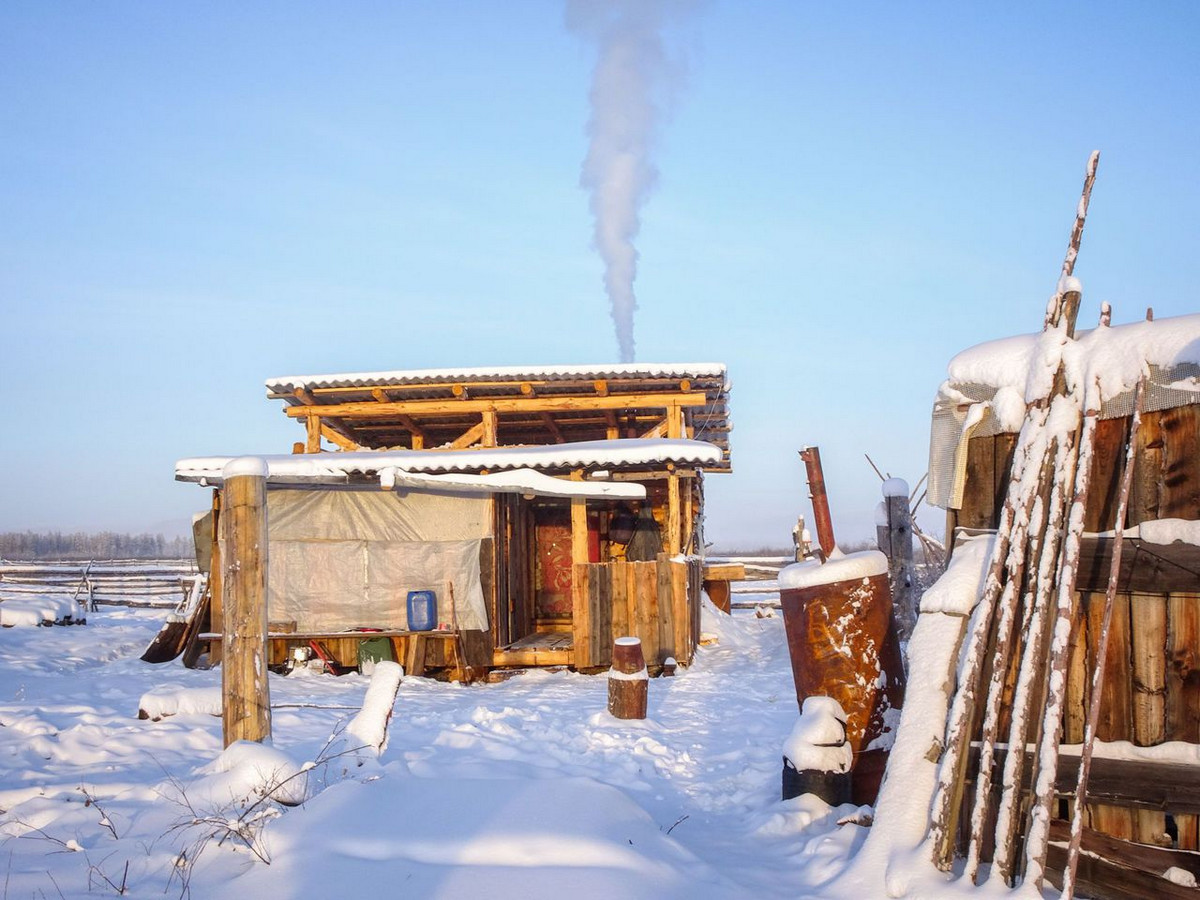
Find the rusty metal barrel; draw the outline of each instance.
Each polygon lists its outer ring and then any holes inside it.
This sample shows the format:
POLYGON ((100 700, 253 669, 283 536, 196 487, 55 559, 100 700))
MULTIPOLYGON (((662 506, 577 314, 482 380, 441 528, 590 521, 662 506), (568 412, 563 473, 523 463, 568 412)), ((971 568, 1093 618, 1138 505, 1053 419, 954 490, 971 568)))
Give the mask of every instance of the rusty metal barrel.
POLYGON ((780 574, 781 601, 798 703, 811 696, 832 696, 845 710, 847 741, 854 751, 853 782, 854 803, 874 804, 904 694, 904 672, 892 613, 887 558, 876 550, 843 555, 835 553, 827 563, 807 562, 786 567, 780 574))

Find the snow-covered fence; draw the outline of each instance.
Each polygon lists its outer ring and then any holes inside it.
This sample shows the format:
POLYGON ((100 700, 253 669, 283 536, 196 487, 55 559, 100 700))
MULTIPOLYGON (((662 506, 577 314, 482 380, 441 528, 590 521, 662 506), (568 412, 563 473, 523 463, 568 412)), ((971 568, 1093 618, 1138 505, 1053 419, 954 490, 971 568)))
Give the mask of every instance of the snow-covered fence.
POLYGON ((50 596, 72 599, 93 609, 97 604, 171 608, 177 605, 193 587, 197 570, 194 560, 106 560, 88 562, 0 561, 0 601, 50 596))

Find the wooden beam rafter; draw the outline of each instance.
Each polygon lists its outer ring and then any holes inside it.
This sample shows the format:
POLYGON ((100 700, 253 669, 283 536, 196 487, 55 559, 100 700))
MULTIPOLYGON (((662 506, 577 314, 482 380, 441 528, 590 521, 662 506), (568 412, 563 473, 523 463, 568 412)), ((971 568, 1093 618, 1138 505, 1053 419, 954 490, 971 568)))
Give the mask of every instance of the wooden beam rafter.
POLYGON ((549 412, 542 412, 541 419, 546 428, 553 436, 556 443, 561 444, 567 442, 563 433, 549 412))
POLYGON ((473 426, 452 442, 447 449, 456 450, 466 449, 481 441, 484 435, 485 428, 483 421, 473 426))
POLYGON ((498 412, 553 412, 637 409, 668 409, 673 406, 698 407, 707 404, 706 394, 700 392, 682 394, 610 394, 604 397, 594 396, 583 397, 561 396, 469 398, 457 400, 428 399, 385 402, 373 401, 358 401, 320 405, 316 407, 303 405, 286 407, 284 412, 290 417, 299 418, 311 415, 314 408, 320 409, 320 415, 347 418, 396 417, 400 415, 423 416, 454 415, 470 412, 481 413, 486 410, 498 412))
POLYGON ((668 427, 668 422, 666 418, 663 418, 650 428, 638 436, 642 439, 652 439, 661 438, 666 435, 668 427))

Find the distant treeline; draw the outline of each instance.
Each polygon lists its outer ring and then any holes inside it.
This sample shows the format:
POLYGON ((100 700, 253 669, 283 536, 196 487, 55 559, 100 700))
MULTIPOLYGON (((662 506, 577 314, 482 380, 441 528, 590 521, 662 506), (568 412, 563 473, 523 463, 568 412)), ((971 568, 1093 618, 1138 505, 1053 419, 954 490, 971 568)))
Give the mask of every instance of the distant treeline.
POLYGON ((189 558, 194 552, 191 539, 183 537, 166 538, 163 534, 126 534, 111 532, 86 533, 36 532, 0 532, 0 558, 30 560, 174 559, 189 558))

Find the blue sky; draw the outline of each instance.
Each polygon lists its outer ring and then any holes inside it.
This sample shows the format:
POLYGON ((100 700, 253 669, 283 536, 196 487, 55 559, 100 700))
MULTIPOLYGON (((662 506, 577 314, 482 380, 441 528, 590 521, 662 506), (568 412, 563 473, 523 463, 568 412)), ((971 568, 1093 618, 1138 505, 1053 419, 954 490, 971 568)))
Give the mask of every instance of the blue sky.
MULTIPOLYGON (((263 397, 268 375, 440 366, 606 362, 618 359, 585 192, 579 186, 594 49, 565 28, 561 2, 284 4, 11 3, 0 6, 0 379, 7 412, 0 436, 0 529, 182 530, 205 492, 172 482, 176 458, 207 453, 286 452, 301 431, 263 397)), ((1088 152, 1103 152, 1079 266, 1087 325, 1107 299, 1117 322, 1196 311, 1200 146, 1200 13, 1194 4, 733 3, 711 0, 670 32, 671 46, 686 53, 686 84, 657 144, 658 187, 642 212, 636 329, 638 360, 724 360, 732 377, 734 474, 709 479, 709 536, 725 544, 783 544, 807 501, 798 447, 821 446, 839 534, 849 540, 869 534, 879 485, 862 454, 914 482, 926 469, 929 405, 951 355, 984 339, 1036 329, 1062 260, 1088 152)))

